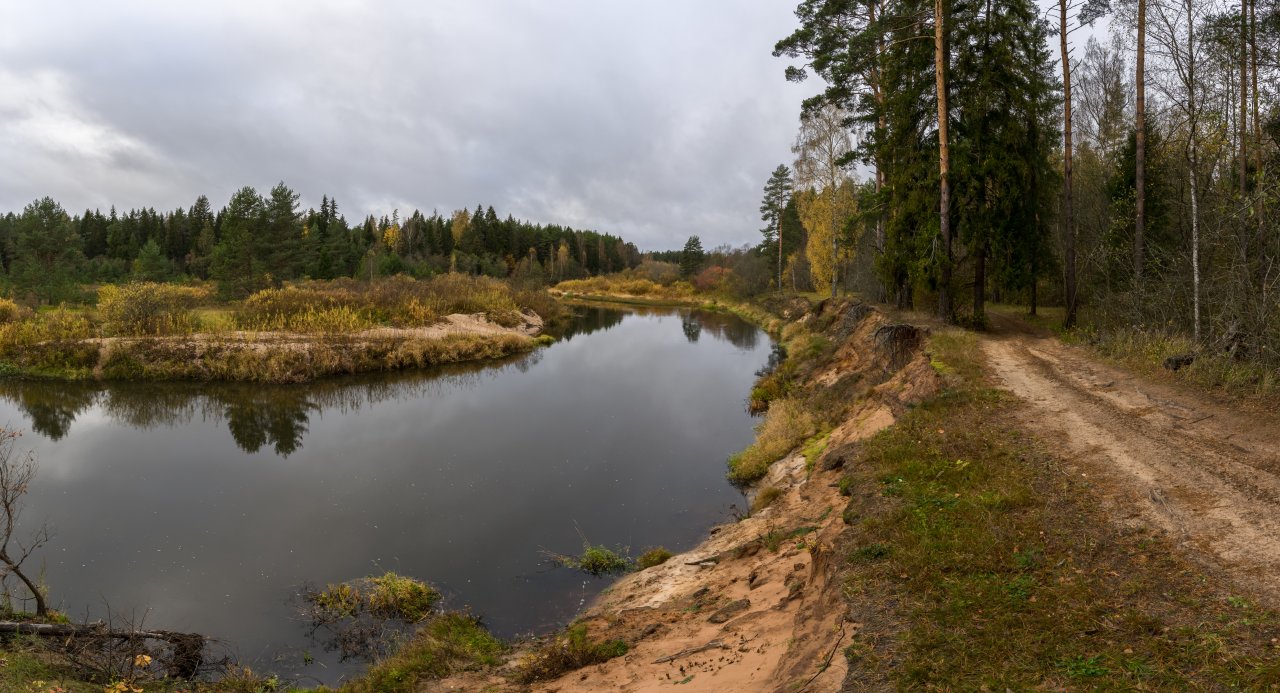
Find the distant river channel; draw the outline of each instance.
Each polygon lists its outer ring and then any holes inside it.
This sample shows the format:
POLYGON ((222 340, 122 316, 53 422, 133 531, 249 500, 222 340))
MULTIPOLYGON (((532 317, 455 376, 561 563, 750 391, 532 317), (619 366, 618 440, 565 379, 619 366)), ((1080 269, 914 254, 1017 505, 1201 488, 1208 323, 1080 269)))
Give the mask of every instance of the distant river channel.
POLYGON ((640 554, 647 546, 688 549, 744 502, 725 478, 727 456, 751 443, 755 421, 746 411, 746 397, 773 349, 766 333, 730 315, 690 310, 582 306, 558 343, 513 360, 413 372, 347 377, 294 386, 172 383, 73 383, 0 379, 0 424, 23 431, 18 450, 34 449, 40 466, 22 517, 28 525, 47 520, 54 537, 29 563, 42 568, 52 602, 74 620, 99 619, 209 635, 223 652, 259 671, 329 684, 360 672, 367 663, 343 658, 299 613, 299 589, 393 571, 427 581, 444 592, 444 608, 469 609, 500 637, 544 632, 562 625, 609 581, 550 564, 546 552, 577 554, 584 540, 640 554))

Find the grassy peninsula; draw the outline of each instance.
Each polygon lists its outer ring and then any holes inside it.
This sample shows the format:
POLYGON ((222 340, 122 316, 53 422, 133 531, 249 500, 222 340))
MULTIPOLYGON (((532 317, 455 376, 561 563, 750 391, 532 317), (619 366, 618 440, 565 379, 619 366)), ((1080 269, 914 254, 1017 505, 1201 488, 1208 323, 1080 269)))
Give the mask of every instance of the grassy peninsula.
POLYGON ((100 285, 93 294, 94 302, 31 310, 6 299, 0 301, 0 374, 66 378, 228 380, 282 383, 300 382, 327 375, 410 368, 505 356, 535 348, 544 325, 563 316, 562 308, 541 289, 516 290, 508 281, 449 272, 423 281, 400 275, 371 282, 347 279, 297 282, 258 291, 239 301, 220 300, 211 286, 200 283, 138 282, 100 285))

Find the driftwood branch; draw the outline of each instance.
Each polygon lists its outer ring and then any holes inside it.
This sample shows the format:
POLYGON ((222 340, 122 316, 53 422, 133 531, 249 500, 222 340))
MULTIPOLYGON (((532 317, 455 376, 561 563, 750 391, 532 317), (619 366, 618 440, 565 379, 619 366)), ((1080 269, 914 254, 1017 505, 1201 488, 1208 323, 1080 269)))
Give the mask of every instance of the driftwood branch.
POLYGON ((172 647, 172 660, 169 666, 171 676, 182 678, 194 678, 204 660, 202 652, 207 638, 199 634, 186 633, 163 630, 133 630, 111 629, 101 622, 82 624, 56 624, 8 621, 0 621, 0 635, 11 634, 33 635, 42 637, 89 640, 119 640, 127 643, 148 640, 164 641, 172 647))
POLYGON ((727 647, 721 640, 717 639, 711 641, 704 645, 685 649, 673 654, 655 660, 654 664, 660 664, 670 662, 683 657, 713 649, 723 649, 727 647))
POLYGON ((187 641, 193 638, 204 639, 202 635, 159 630, 113 630, 108 628, 101 622, 82 624, 56 624, 8 621, 0 621, 0 634, 23 634, 50 637, 87 637, 129 639, 148 639, 163 640, 168 642, 187 641))

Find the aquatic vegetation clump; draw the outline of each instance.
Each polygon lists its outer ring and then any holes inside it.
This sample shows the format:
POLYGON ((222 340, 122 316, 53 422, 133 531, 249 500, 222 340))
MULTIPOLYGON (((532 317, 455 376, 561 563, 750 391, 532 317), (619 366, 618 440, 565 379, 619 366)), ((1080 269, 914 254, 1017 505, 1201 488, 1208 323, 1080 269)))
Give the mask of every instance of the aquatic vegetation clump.
POLYGON ((393 619, 411 623, 420 621, 428 617, 441 597, 439 591, 424 582, 389 571, 381 576, 368 577, 341 583, 327 585, 323 590, 306 589, 301 596, 309 608, 309 615, 315 623, 323 624, 357 618, 365 614, 377 619, 393 619))

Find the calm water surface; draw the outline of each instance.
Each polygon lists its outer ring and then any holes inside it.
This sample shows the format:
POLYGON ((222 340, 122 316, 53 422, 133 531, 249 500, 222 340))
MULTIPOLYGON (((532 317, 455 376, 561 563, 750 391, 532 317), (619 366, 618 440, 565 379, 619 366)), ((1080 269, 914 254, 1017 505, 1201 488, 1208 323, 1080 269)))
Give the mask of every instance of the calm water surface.
POLYGON ((303 583, 339 582, 390 569, 429 581, 444 590, 447 608, 470 607, 496 634, 510 636, 559 626, 607 582, 548 565, 543 550, 575 554, 581 547, 579 529, 594 543, 642 548, 661 544, 678 551, 694 544, 742 498, 724 479, 726 456, 751 442, 753 421, 743 406, 756 371, 766 363, 772 345, 762 331, 731 316, 697 312, 583 308, 563 341, 533 354, 503 363, 402 374, 344 378, 300 386, 0 382, 0 422, 29 431, 19 442, 39 454, 40 472, 28 498, 27 521, 48 520, 55 538, 40 554, 53 601, 75 618, 144 617, 147 626, 202 633, 223 640, 232 654, 261 668, 332 681, 360 667, 326 651, 299 615, 295 596, 303 583))

